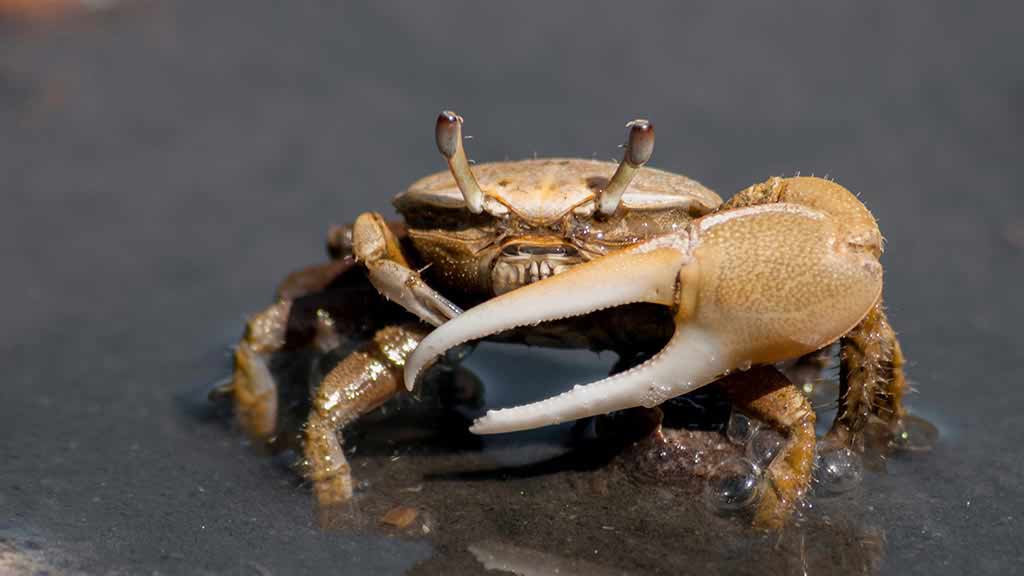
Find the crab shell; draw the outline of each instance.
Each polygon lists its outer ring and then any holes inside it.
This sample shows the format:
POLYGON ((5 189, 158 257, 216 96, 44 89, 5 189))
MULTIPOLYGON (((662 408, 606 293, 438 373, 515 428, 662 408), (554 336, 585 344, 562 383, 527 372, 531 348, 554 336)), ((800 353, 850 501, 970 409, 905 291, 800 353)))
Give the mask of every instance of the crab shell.
POLYGON ((471 214, 453 177, 447 171, 422 178, 394 200, 395 207, 404 216, 416 251, 431 266, 428 276, 444 293, 468 295, 471 302, 478 302, 559 273, 623 247, 685 227, 693 218, 708 214, 722 203, 715 193, 688 177, 659 170, 641 168, 624 197, 619 211, 611 218, 595 218, 596 199, 616 169, 615 163, 576 159, 541 159, 476 165, 473 171, 484 194, 482 213, 471 214))
MULTIPOLYGON (((549 158, 474 165, 473 173, 485 194, 484 212, 500 218, 511 213, 524 221, 538 226, 557 222, 571 212, 580 217, 591 217, 595 211, 597 193, 607 185, 618 163, 581 159, 549 158)), ((628 211, 647 212, 677 210, 696 216, 708 214, 723 202, 718 195, 698 182, 685 176, 646 167, 633 179, 622 200, 623 207, 628 211)), ((422 178, 396 197, 393 205, 404 214, 427 207, 461 210, 467 207, 464 198, 449 171, 444 171, 422 178)))

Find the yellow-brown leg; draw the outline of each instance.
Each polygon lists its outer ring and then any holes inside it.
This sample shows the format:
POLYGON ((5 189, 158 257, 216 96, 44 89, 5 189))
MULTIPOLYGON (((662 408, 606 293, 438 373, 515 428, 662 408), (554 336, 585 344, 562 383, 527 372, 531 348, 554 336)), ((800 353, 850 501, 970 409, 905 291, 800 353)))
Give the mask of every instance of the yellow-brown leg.
POLYGON ((252 317, 248 323, 242 340, 236 347, 234 353, 234 368, 231 385, 236 417, 245 434, 254 441, 267 441, 276 432, 278 404, 277 387, 268 365, 269 356, 282 346, 290 307, 290 301, 279 301, 252 317))
MULTIPOLYGON (((233 396, 236 416, 244 432, 254 441, 267 441, 275 435, 277 424, 278 398, 277 386, 268 365, 271 355, 285 346, 289 317, 292 312, 292 303, 297 298, 321 290, 341 274, 354 267, 354 259, 350 258, 310 267, 290 274, 278 289, 278 301, 249 319, 241 341, 234 351, 234 368, 230 389, 233 396)), ((330 348, 337 340, 333 320, 324 314, 315 318, 313 344, 322 349, 330 348)))
POLYGON ((792 513, 797 502, 806 494, 811 482, 815 455, 815 415, 807 399, 785 376, 772 366, 760 366, 744 372, 737 372, 719 381, 735 408, 776 428, 787 437, 787 441, 765 471, 765 484, 754 514, 754 524, 759 527, 776 529, 782 527, 792 513))
POLYGON ((351 470, 343 451, 341 431, 360 416, 378 407, 404 389, 402 379, 405 360, 426 334, 424 327, 414 325, 385 327, 377 332, 372 340, 353 352, 328 373, 315 394, 305 430, 305 456, 308 473, 318 503, 323 506, 339 504, 351 499, 353 490, 351 470))
POLYGON ((871 418, 876 418, 893 427, 897 426, 905 414, 902 401, 906 386, 903 371, 904 359, 896 336, 887 319, 879 302, 858 325, 840 340, 840 387, 839 410, 829 434, 829 440, 856 448, 863 448, 863 433, 871 418))

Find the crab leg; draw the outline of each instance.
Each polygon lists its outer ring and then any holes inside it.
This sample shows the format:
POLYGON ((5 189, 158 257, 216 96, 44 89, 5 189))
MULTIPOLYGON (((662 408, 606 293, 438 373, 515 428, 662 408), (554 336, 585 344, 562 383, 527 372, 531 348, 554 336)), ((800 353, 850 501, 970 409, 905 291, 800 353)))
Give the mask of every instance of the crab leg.
POLYGON ((901 402, 906 386, 902 368, 904 361, 899 343, 879 302, 858 325, 840 340, 841 355, 840 376, 841 389, 839 411, 828 436, 828 440, 861 448, 864 441, 863 433, 870 418, 875 417, 897 429, 906 412, 901 402))
POLYGON ((806 494, 811 482, 816 443, 815 428, 815 415, 807 398, 781 373, 772 366, 763 366, 744 372, 735 373, 721 380, 720 384, 733 402, 740 410, 769 424, 787 436, 785 444, 766 470, 767 489, 762 495, 755 512, 754 524, 768 528, 780 528, 793 511, 794 504, 806 494))
POLYGON ((651 406, 704 385, 734 369, 775 362, 809 353, 849 332, 881 297, 882 269, 877 260, 881 240, 873 220, 852 194, 838 185, 817 179, 795 179, 791 201, 733 209, 696 220, 685 231, 661 237, 594 261, 487 301, 439 327, 422 342, 405 366, 406 385, 411 387, 424 367, 453 346, 517 327, 584 314, 634 301, 669 305, 675 313, 676 333, 664 349, 648 361, 628 371, 533 404, 490 412, 475 423, 472 431, 483 434, 521 430, 637 406, 651 406), (856 219, 858 205, 868 219, 856 219))
POLYGON ((408 326, 389 326, 378 331, 373 339, 348 356, 329 373, 317 389, 306 427, 304 450, 308 472, 319 504, 327 506, 341 503, 351 499, 353 488, 351 469, 342 448, 342 430, 360 416, 378 407, 401 391, 401 368, 407 356, 423 337, 423 327, 412 325, 408 326))

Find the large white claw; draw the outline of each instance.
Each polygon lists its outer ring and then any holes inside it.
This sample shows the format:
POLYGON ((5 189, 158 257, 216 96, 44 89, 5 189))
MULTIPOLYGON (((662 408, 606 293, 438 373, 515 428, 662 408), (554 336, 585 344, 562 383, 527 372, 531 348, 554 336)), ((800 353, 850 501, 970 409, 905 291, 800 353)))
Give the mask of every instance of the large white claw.
MULTIPOLYGON (((487 301, 444 324, 423 340, 407 362, 405 372, 406 385, 411 389, 423 368, 446 351, 465 342, 522 326, 586 314, 601 309, 638 302, 656 303, 671 306, 674 302, 679 271, 691 258, 686 240, 654 243, 610 255, 487 301)), ((471 428, 475 433, 493 433, 534 428, 638 405, 655 405, 668 398, 685 392, 688 385, 695 387, 707 383, 717 374, 715 344, 702 330, 679 331, 665 350, 647 363, 632 370, 544 401, 512 409, 491 411, 471 428), (684 369, 687 365, 699 369, 688 376, 684 369)))

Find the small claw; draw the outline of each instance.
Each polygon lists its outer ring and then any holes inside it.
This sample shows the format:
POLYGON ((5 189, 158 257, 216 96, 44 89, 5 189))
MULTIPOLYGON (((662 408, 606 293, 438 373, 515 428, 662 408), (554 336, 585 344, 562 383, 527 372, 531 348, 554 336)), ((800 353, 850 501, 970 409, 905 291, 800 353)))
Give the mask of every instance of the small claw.
POLYGON ((353 242, 355 256, 366 266, 371 283, 386 298, 397 303, 424 321, 434 326, 438 326, 460 314, 461 309, 423 282, 418 272, 412 269, 402 253, 398 240, 380 214, 366 213, 358 217, 353 227, 353 242))
POLYGON ((424 321, 434 326, 439 326, 460 314, 462 309, 425 284, 417 272, 389 260, 367 263, 368 275, 373 285, 387 298, 397 303, 424 321))

